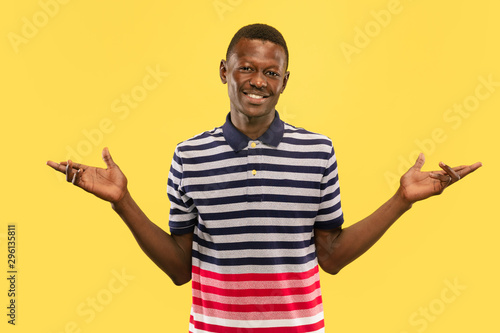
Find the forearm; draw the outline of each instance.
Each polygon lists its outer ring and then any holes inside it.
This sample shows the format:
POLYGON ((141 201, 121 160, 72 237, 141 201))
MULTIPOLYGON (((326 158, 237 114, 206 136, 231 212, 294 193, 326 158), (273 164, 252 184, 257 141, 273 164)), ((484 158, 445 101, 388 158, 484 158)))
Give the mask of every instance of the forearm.
MULTIPOLYGON (((318 259, 322 268, 326 271, 332 274, 336 274, 337 272, 360 256, 376 243, 382 236, 402 214, 411 208, 411 204, 404 200, 399 191, 372 214, 360 221, 342 230, 336 235, 324 235, 317 240, 317 249, 318 259)), ((322 231, 318 230, 319 234, 322 231)))
POLYGON ((119 215, 129 228, 140 246, 150 259, 168 275, 177 286, 188 282, 191 278, 191 253, 184 250, 176 240, 174 236, 170 235, 151 221, 149 219, 132 198, 129 192, 117 203, 112 203, 112 207, 119 215))

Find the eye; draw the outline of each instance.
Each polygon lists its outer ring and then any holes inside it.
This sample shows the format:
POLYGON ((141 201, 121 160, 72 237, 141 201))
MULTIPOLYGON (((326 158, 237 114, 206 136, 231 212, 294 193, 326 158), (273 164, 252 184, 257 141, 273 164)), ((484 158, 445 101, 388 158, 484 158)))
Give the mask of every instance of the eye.
POLYGON ((248 72, 251 71, 251 68, 247 66, 243 66, 239 68, 240 70, 244 72, 248 72))
POLYGON ((268 71, 267 74, 271 76, 276 77, 280 76, 279 73, 274 72, 272 71, 268 71))

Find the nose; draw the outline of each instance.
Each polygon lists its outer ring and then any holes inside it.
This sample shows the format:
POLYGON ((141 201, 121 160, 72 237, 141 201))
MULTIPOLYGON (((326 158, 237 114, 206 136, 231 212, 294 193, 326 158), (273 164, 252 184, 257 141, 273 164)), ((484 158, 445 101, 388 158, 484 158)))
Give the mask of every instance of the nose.
POLYGON ((254 87, 258 89, 264 88, 267 87, 267 80, 264 74, 260 72, 256 72, 250 79, 249 84, 254 87))

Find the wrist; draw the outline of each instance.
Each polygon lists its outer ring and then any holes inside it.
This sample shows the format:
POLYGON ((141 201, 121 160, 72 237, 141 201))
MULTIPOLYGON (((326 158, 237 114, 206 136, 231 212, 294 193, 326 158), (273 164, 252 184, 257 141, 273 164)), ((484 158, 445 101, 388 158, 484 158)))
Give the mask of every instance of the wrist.
POLYGON ((398 207, 403 213, 412 208, 413 202, 407 199, 407 198, 404 193, 404 189, 400 186, 397 191, 393 197, 398 207))
POLYGON ((111 207, 112 205, 113 210, 119 214, 125 210, 130 204, 132 201, 132 199, 128 189, 127 189, 122 197, 116 201, 111 202, 111 207))

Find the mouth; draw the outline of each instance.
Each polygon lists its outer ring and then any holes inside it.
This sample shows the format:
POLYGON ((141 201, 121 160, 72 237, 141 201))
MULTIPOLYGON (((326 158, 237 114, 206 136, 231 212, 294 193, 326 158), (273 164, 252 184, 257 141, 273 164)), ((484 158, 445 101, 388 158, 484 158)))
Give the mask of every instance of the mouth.
POLYGON ((259 104, 265 101, 265 99, 269 97, 269 96, 252 93, 243 92, 244 95, 253 103, 259 104))

